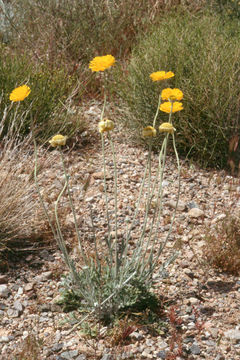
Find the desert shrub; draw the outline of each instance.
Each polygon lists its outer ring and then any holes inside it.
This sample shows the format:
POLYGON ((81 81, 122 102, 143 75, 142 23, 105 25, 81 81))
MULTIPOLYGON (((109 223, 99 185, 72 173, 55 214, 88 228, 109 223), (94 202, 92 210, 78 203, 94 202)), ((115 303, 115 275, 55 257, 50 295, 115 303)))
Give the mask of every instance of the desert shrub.
POLYGON ((234 215, 227 213, 223 221, 222 221, 215 226, 209 234, 209 228, 205 234, 205 239, 206 245, 204 253, 206 258, 211 265, 226 272, 234 274, 239 276, 240 270, 240 223, 239 216, 234 215))
MULTIPOLYGON (((237 21, 221 21, 221 17, 210 13, 192 16, 185 12, 180 11, 164 18, 161 23, 145 36, 133 50, 129 66, 123 71, 122 77, 126 80, 117 84, 120 95, 132 115, 127 118, 128 125, 136 129, 140 134, 139 128, 147 125, 154 114, 159 88, 157 84, 153 89, 149 74, 157 70, 173 71, 176 75, 171 83, 172 87, 180 87, 184 94, 184 110, 176 117, 177 139, 179 152, 184 155, 188 155, 206 165, 222 167, 226 165, 228 157, 228 143, 232 136, 239 132, 239 107, 240 91, 239 87, 240 71, 239 57, 240 53, 239 43, 240 25, 237 21)), ((162 87, 169 87, 169 83, 164 83, 162 87)))
MULTIPOLYGON (((99 82, 92 81, 89 71, 85 65, 96 55, 112 54, 119 60, 127 59, 139 34, 146 32, 150 25, 160 19, 162 13, 179 4, 179 0, 138 0, 121 0, 117 1, 95 0, 91 1, 79 0, 37 0, 22 0, 21 2, 12 0, 12 7, 7 6, 1 11, 4 23, 4 32, 2 39, 20 52, 25 51, 38 63, 44 63, 51 69, 65 66, 69 74, 78 76, 86 91, 91 94, 99 91, 99 82)), ((194 10, 203 5, 205 0, 199 0, 188 5, 194 10)))
MULTIPOLYGON (((21 133, 18 135, 27 135, 33 124, 37 127, 38 133, 38 137, 44 140, 48 139, 52 134, 62 130, 65 126, 67 132, 74 131, 76 126, 81 127, 81 122, 71 111, 71 102, 73 94, 74 84, 71 78, 67 76, 63 69, 51 71, 43 65, 36 65, 32 63, 26 55, 19 55, 9 50, 6 46, 2 46, 0 54, 0 87, 2 95, 2 100, 0 104, 0 112, 3 113, 6 106, 10 105, 9 95, 14 88, 20 85, 27 83, 31 90, 30 96, 24 102, 19 105, 20 110, 25 113, 24 121, 21 125, 21 133)), ((12 123, 12 116, 15 116, 13 111, 8 113, 4 125, 4 130, 1 135, 5 135, 12 123)), ((23 119, 20 115, 19 122, 23 119)))

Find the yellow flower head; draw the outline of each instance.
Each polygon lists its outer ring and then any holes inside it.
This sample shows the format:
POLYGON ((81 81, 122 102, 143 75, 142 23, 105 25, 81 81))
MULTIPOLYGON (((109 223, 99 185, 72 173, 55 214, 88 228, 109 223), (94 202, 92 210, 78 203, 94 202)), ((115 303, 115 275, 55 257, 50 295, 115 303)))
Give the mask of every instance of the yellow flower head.
POLYGON ((101 133, 110 131, 114 129, 114 122, 108 119, 102 119, 104 120, 100 121, 98 125, 99 131, 101 133))
POLYGON ((174 73, 170 71, 168 72, 162 71, 158 71, 156 72, 155 72, 151 74, 150 73, 150 78, 151 78, 153 82, 158 81, 159 81, 171 78, 174 76, 174 73))
POLYGON ((66 144, 67 136, 64 136, 60 134, 53 136, 51 140, 48 142, 52 145, 51 146, 55 147, 60 146, 64 146, 66 144))
POLYGON ((156 130, 155 128, 151 126, 149 126, 145 127, 142 131, 142 136, 145 137, 155 137, 156 135, 156 130))
POLYGON ((92 70, 92 72, 97 72, 107 70, 105 69, 109 68, 114 65, 116 60, 115 59, 112 55, 107 55, 105 56, 99 56, 95 57, 90 63, 88 68, 92 70))
POLYGON ((14 102, 22 101, 23 100, 29 95, 31 91, 29 87, 26 85, 22 85, 22 86, 15 88, 11 93, 9 97, 10 100, 14 102))
POLYGON ((172 89, 171 88, 167 88, 162 90, 161 97, 164 100, 172 100, 170 101, 182 100, 183 96, 183 94, 181 90, 176 88, 172 89))
POLYGON ((176 130, 171 123, 165 122, 166 123, 162 123, 159 127, 159 129, 160 133, 164 132, 168 133, 173 134, 174 131, 176 130))
POLYGON ((172 113, 174 113, 178 111, 183 110, 183 104, 180 102, 172 102, 174 103, 169 102, 165 102, 160 105, 160 110, 164 112, 169 113, 171 112, 171 105, 172 107, 172 113))

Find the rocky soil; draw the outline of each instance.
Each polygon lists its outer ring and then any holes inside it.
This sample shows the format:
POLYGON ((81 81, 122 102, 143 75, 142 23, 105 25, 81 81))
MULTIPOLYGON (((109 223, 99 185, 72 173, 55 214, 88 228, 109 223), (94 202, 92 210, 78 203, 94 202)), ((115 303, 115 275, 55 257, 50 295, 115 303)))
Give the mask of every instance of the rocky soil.
MULTIPOLYGON (((58 249, 53 247, 33 251, 9 264, 9 271, 0 275, 0 360, 21 359, 77 360, 94 359, 108 360, 123 359, 185 359, 236 360, 240 358, 240 277, 227 274, 211 267, 205 262, 206 236, 225 217, 228 210, 233 214, 238 214, 240 209, 240 182, 223 172, 202 170, 182 160, 180 200, 172 233, 161 260, 167 259, 176 250, 180 251, 178 257, 162 276, 155 275, 155 291, 164 299, 162 311, 163 330, 153 334, 147 326, 135 327, 128 342, 114 346, 106 335, 106 327, 100 328, 100 335, 94 339, 88 338, 77 328, 70 332, 76 322, 73 317, 70 322, 65 320, 68 316, 56 302, 61 285, 60 274, 67 272, 58 249)), ((93 251, 92 233, 89 206, 92 210, 97 239, 101 239, 106 231, 106 213, 104 208, 103 177, 101 146, 97 133, 92 143, 65 154, 66 164, 70 175, 82 240, 89 252, 93 251)), ((143 175, 147 154, 141 147, 130 145, 123 136, 115 135, 118 169, 119 221, 122 230, 131 219, 143 175)), ((177 170, 175 157, 168 155, 164 180, 163 216, 159 232, 159 242, 167 236, 177 194, 177 170)), ((51 168, 45 169, 40 182, 45 188, 45 200, 49 210, 63 184, 63 177, 57 150, 49 154, 53 159, 51 168)), ((69 230, 67 240, 75 260, 78 256, 76 239, 73 230, 73 217, 64 197, 61 205, 63 226, 69 230)), ((113 194, 114 183, 113 176, 113 163, 109 144, 106 139, 107 181, 111 211, 114 205, 113 194)), ((92 126, 96 126, 99 112, 97 107, 92 106, 87 114, 92 126)), ((156 153, 153 157, 152 171, 156 172, 158 159, 156 153)), ((140 206, 139 224, 143 223, 144 205, 140 206)), ((132 238, 132 249, 137 238, 137 228, 132 238)), ((150 218, 153 212, 151 208, 150 218)))

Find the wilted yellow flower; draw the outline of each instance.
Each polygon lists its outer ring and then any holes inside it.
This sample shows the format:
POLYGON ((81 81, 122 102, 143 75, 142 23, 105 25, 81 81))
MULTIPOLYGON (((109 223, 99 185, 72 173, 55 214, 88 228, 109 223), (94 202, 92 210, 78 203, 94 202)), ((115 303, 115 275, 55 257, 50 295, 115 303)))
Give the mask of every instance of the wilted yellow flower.
POLYGON ((150 73, 150 77, 154 82, 157 81, 168 79, 173 77, 174 75, 174 73, 170 71, 168 72, 162 71, 159 71, 155 72, 151 74, 150 73))
POLYGON ((112 55, 108 55, 104 56, 98 56, 96 57, 90 62, 89 67, 92 71, 92 72, 96 72, 103 71, 110 67, 114 65, 116 60, 115 59, 112 55))
POLYGON ((22 101, 23 100, 29 95, 31 91, 29 87, 26 85, 22 85, 22 86, 15 88, 11 93, 9 97, 10 100, 14 102, 22 101))
POLYGON ((51 146, 55 147, 60 146, 64 146, 66 144, 67 136, 64 136, 60 134, 53 136, 51 140, 48 142, 52 145, 51 146))
POLYGON ((162 90, 161 97, 164 100, 170 100, 174 101, 178 100, 182 100, 183 96, 183 94, 181 90, 176 88, 172 89, 171 88, 167 88, 162 90))
POLYGON ((156 135, 156 130, 155 128, 151 126, 149 126, 145 127, 142 131, 142 136, 145 137, 155 137, 156 135))
POLYGON ((176 130, 171 123, 165 122, 166 123, 162 123, 159 127, 159 129, 160 133, 165 132, 173 134, 174 131, 176 130))
POLYGON ((114 129, 114 122, 108 119, 102 119, 104 120, 100 121, 98 125, 99 131, 101 133, 110 131, 114 129))
POLYGON ((183 109, 183 104, 180 102, 172 102, 174 103, 169 102, 165 102, 160 105, 160 110, 164 112, 169 113, 171 112, 171 105, 173 105, 172 108, 172 113, 174 113, 183 109))

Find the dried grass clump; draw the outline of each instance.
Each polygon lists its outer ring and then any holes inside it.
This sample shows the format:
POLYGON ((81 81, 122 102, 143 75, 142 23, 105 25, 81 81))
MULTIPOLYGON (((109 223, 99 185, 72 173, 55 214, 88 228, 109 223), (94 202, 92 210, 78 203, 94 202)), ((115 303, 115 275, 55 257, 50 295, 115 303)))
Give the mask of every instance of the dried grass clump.
POLYGON ((215 267, 221 269, 225 272, 230 273, 234 275, 240 275, 240 220, 239 216, 228 213, 226 217, 222 222, 217 224, 213 232, 209 234, 207 230, 205 237, 206 244, 205 251, 205 255, 208 262, 215 267))
POLYGON ((29 137, 19 143, 16 138, 6 138, 1 142, 0 159, 0 246, 0 253, 4 250, 11 249, 18 247, 24 247, 32 245, 33 241, 41 239, 49 232, 47 223, 44 218, 41 210, 38 205, 38 199, 35 192, 35 187, 33 179, 33 166, 34 160, 30 144, 31 139, 29 137))

